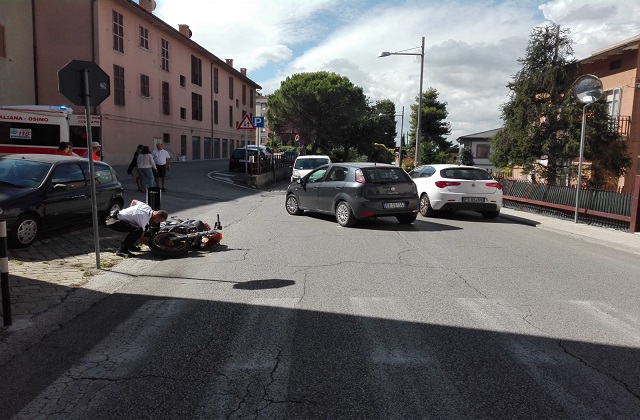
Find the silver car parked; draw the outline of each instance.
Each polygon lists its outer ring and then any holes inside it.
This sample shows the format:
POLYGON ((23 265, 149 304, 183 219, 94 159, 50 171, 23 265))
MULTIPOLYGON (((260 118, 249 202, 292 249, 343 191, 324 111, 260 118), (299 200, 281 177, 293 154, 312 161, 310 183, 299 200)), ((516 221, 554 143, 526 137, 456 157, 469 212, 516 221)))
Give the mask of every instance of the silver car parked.
POLYGON ((416 219, 419 208, 419 201, 416 185, 402 168, 386 164, 357 162, 359 163, 335 163, 322 166, 301 178, 299 183, 291 183, 287 189, 285 206, 288 213, 292 215, 299 215, 305 211, 334 214, 340 226, 352 226, 359 220, 388 216, 395 217, 401 224, 412 224, 416 219))

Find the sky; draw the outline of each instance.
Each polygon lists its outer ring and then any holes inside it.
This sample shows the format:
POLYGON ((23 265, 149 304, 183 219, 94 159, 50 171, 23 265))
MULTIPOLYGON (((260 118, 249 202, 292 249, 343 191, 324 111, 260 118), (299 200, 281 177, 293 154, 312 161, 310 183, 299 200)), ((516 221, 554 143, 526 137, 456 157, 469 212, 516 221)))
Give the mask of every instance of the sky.
POLYGON ((575 58, 582 59, 597 51, 640 34, 640 0, 510 0, 504 1, 470 0, 157 0, 155 15, 177 29, 179 24, 188 24, 193 34, 191 39, 221 59, 233 59, 235 69, 246 68, 248 77, 262 87, 261 94, 272 94, 287 77, 300 73, 326 71, 344 76, 362 89, 372 103, 387 98, 396 104, 398 141, 404 108, 404 134, 409 130, 410 105, 416 104, 419 90, 421 42, 425 37, 423 92, 432 86, 439 92, 439 101, 446 103, 452 132, 448 139, 456 144, 456 138, 502 127, 500 106, 508 101, 507 85, 521 68, 518 59, 523 58, 534 28, 554 23, 570 30, 575 58), (395 55, 379 58, 380 51, 417 53, 419 55, 395 55))

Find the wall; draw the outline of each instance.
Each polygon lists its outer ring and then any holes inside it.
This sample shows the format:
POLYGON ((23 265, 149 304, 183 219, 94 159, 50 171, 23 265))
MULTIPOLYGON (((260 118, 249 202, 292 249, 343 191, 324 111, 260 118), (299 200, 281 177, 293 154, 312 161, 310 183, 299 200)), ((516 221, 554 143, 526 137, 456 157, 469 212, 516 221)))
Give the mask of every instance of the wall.
POLYGON ((36 102, 34 81, 33 42, 32 29, 31 0, 0 0, 0 25, 4 26, 6 53, 6 58, 0 58, 0 105, 30 105, 36 102))

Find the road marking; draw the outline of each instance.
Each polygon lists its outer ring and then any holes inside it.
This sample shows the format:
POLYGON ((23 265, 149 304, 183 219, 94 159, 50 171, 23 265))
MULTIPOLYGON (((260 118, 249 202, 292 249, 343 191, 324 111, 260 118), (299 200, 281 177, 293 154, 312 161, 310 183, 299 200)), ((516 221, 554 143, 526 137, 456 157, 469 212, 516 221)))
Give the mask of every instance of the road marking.
POLYGON ((128 376, 131 369, 146 356, 149 347, 160 333, 189 303, 185 300, 154 300, 144 304, 130 317, 90 351, 80 362, 65 372, 17 414, 13 419, 54 418, 90 418, 91 408, 96 408, 95 403, 97 395, 108 400, 109 391, 117 388, 119 380, 128 376))
POLYGON ((435 409, 436 412, 451 412, 456 410, 451 407, 464 407, 463 400, 451 380, 451 375, 442 367, 438 358, 427 343, 429 337, 421 336, 419 325, 407 321, 399 323, 395 320, 406 319, 407 305, 403 299, 376 297, 350 297, 353 313, 364 327, 371 345, 370 358, 375 368, 371 376, 378 378, 377 383, 381 389, 380 395, 384 397, 388 406, 405 407, 406 412, 427 413, 435 409), (427 383, 436 383, 437 387, 430 388, 428 395, 421 391, 421 385, 427 383))
POLYGON ((212 171, 207 174, 207 177, 215 181, 226 183, 237 187, 255 191, 256 189, 248 186, 236 184, 234 181, 235 176, 224 173, 220 174, 219 171, 212 171))
POLYGON ((233 336, 223 361, 220 374, 212 376, 212 380, 206 393, 209 397, 206 404, 194 414, 194 418, 228 418, 232 412, 234 418, 244 418, 253 417, 259 412, 261 418, 286 418, 286 404, 281 403, 287 400, 290 369, 293 357, 292 351, 294 328, 299 298, 255 298, 248 303, 246 312, 243 317, 238 316, 240 323, 236 326, 238 333, 233 336))

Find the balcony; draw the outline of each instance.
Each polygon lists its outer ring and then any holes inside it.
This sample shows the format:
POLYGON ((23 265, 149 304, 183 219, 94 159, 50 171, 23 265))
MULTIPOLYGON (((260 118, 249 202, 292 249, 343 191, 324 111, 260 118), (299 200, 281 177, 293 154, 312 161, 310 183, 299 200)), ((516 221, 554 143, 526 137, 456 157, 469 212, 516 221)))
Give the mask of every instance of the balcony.
POLYGON ((610 126, 613 131, 617 131, 620 136, 625 137, 625 141, 629 136, 631 117, 629 116, 618 116, 616 117, 610 117, 610 126))

